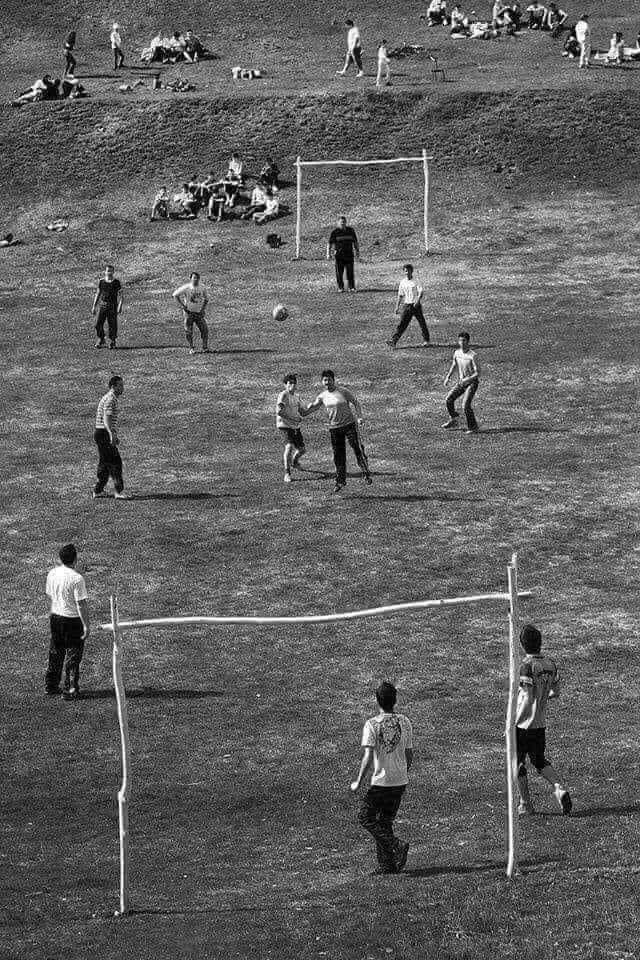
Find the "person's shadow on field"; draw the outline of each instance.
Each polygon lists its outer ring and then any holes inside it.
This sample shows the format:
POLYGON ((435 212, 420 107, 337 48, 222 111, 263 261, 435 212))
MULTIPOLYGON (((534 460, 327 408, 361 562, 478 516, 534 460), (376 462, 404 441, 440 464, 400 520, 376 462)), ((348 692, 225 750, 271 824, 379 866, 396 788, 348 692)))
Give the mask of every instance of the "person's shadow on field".
MULTIPOLYGON (((126 689, 126 699, 163 699, 180 700, 201 699, 224 696, 224 690, 202 690, 144 687, 136 689, 126 689)), ((99 689, 82 691, 80 700, 102 700, 115 698, 115 688, 103 688, 99 689)))

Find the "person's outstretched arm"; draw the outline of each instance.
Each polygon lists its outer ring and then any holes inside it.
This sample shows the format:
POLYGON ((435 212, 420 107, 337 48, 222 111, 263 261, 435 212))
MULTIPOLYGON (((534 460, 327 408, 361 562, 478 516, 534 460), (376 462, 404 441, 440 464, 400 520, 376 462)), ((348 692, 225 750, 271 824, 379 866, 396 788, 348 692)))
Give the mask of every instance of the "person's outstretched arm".
POLYGON ((319 395, 318 397, 304 408, 301 407, 300 411, 302 416, 305 417, 316 411, 318 409, 323 405, 322 399, 319 395))
POLYGON ((117 305, 117 310, 118 314, 122 313, 123 301, 123 291, 121 286, 118 292, 117 305))

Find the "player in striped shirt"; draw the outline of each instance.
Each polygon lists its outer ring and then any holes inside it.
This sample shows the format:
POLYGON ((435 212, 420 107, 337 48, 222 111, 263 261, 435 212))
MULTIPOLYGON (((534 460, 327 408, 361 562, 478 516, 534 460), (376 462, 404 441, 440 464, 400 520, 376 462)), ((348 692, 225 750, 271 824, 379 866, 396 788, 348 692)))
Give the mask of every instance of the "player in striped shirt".
POLYGON ((97 482, 94 487, 93 494, 94 499, 101 496, 110 477, 113 481, 116 499, 126 499, 122 473, 122 461, 118 450, 119 440, 117 431, 118 409, 118 398, 124 393, 124 383, 122 377, 116 375, 111 377, 108 384, 109 390, 100 400, 97 407, 94 436, 99 455, 99 461, 97 469, 97 482))
POLYGON ((557 667, 554 661, 541 653, 542 638, 540 631, 529 623, 522 628, 519 640, 526 654, 521 663, 516 719, 516 743, 518 767, 518 787, 520 798, 518 811, 521 816, 535 812, 530 796, 525 762, 528 756, 535 769, 554 789, 554 795, 564 814, 569 815, 572 809, 571 797, 560 781, 557 773, 545 755, 546 741, 546 713, 548 701, 559 697, 560 686, 557 667))
POLYGON ((284 457, 284 482, 292 482, 291 468, 297 466, 301 457, 306 451, 304 439, 300 427, 305 408, 299 396, 296 392, 297 380, 296 374, 290 373, 283 378, 285 389, 278 395, 276 403, 276 425, 285 442, 284 457))

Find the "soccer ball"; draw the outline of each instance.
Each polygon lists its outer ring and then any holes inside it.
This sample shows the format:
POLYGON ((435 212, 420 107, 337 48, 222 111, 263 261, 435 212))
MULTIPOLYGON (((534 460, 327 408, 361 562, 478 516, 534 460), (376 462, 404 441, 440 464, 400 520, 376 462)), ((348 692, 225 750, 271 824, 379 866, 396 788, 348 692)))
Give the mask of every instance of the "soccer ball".
POLYGON ((281 322, 287 319, 289 315, 287 308, 281 304, 277 304, 273 309, 272 314, 275 321, 281 322))

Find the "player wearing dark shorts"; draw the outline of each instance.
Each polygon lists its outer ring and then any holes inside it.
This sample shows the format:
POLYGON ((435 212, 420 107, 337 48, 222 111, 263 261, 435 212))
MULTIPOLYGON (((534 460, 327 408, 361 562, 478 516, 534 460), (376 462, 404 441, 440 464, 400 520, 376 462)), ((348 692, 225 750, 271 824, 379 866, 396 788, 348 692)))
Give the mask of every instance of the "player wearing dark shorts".
POLYGON ((530 796, 527 776, 526 761, 528 757, 536 771, 553 786, 555 798, 565 815, 571 814, 572 803, 569 793, 561 784, 557 773, 545 755, 546 741, 546 709, 549 700, 558 698, 560 685, 556 663, 541 653, 541 633, 532 625, 525 625, 521 631, 520 641, 525 653, 521 665, 516 720, 516 746, 518 767, 519 815, 531 814, 535 812, 530 796))
POLYGON ((95 345, 97 349, 105 345, 105 323, 107 324, 110 348, 115 350, 118 332, 117 318, 122 311, 123 298, 122 293, 122 286, 119 280, 114 278, 114 265, 107 265, 105 269, 105 276, 98 283, 92 307, 92 314, 97 316, 95 328, 98 339, 95 345))
POLYGON ((338 226, 330 235, 327 247, 327 259, 331 259, 332 253, 335 258, 335 272, 337 285, 340 292, 344 292, 344 275, 346 271, 348 290, 355 292, 354 257, 359 257, 359 246, 355 230, 347 224, 346 217, 340 216, 338 226))
POLYGON ((283 378, 285 388, 278 396, 276 403, 276 425, 285 443, 284 458, 284 482, 292 482, 291 469, 298 466, 300 458, 306 451, 304 440, 300 427, 304 408, 299 396, 296 392, 297 380, 296 374, 290 373, 283 378))

